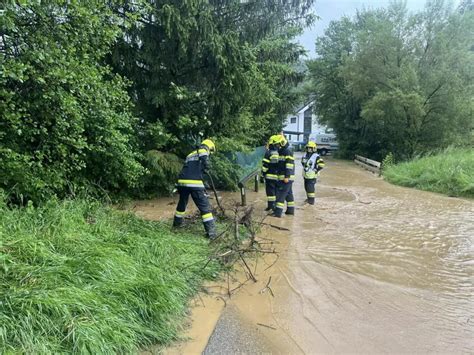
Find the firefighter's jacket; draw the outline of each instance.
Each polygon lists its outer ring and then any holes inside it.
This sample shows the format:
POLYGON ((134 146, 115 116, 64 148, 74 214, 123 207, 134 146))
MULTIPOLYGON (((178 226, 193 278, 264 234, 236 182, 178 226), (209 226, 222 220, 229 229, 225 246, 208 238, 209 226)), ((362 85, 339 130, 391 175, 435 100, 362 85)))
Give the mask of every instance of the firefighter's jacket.
POLYGON ((278 150, 271 145, 266 151, 264 157, 262 161, 262 175, 268 180, 278 180, 278 171, 279 157, 278 150))
POLYGON ((294 159, 292 150, 287 145, 279 149, 278 154, 279 152, 278 175, 278 180, 282 181, 287 177, 290 181, 294 181, 294 159))
POLYGON ((180 187, 185 187, 196 190, 201 190, 206 189, 203 180, 203 174, 207 172, 210 168, 209 157, 209 151, 206 146, 202 145, 198 149, 193 151, 187 156, 183 167, 179 175, 177 185, 180 187))
POLYGON ((324 168, 324 162, 321 158, 318 153, 312 152, 314 153, 306 153, 303 157, 301 163, 302 161, 303 169, 303 177, 306 179, 316 179, 318 172, 324 168))

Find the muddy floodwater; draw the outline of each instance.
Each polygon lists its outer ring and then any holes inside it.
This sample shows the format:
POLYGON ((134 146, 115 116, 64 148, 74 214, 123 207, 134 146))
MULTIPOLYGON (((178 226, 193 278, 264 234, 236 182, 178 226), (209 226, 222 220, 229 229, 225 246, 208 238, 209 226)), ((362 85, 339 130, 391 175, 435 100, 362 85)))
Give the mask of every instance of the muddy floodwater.
MULTIPOLYGON (((246 286, 228 301, 241 325, 253 330, 254 336, 265 352, 281 353, 474 353, 474 247, 474 201, 394 186, 350 163, 329 159, 316 187, 316 206, 304 204, 305 195, 299 165, 294 189, 297 208, 295 216, 286 216, 281 219, 269 217, 265 221, 289 228, 288 232, 266 227, 263 234, 277 242, 279 257, 275 265, 269 269, 261 268, 257 276, 258 282, 246 286), (270 277, 272 293, 262 292, 270 277)), ((254 200, 256 209, 263 209, 265 202, 264 192, 248 195, 248 201, 254 200)), ((210 345, 215 345, 220 340, 211 337, 210 345)), ((204 349, 194 348, 194 352, 199 353, 204 349)))
MULTIPOLYGON (((329 161, 317 185, 317 206, 301 205, 296 216, 280 222, 292 229, 286 257, 288 261, 287 270, 282 269, 278 287, 291 289, 287 296, 272 301, 272 316, 295 348, 305 353, 324 352, 407 352, 474 353, 474 309, 473 286, 474 264, 473 248, 474 232, 474 201, 454 198, 394 186, 367 172, 346 162, 329 161)), ((304 190, 300 181, 295 184, 296 199, 300 201, 304 200, 304 190)))

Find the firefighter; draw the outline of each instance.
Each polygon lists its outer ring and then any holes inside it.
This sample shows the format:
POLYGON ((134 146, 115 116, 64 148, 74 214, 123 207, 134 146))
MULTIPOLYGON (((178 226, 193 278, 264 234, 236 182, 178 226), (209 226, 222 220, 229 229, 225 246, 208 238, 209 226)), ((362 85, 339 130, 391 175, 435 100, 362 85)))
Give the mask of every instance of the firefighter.
POLYGON ((270 137, 265 155, 262 161, 262 175, 265 179, 265 186, 267 198, 267 207, 264 211, 269 211, 275 209, 276 197, 276 193, 278 177, 277 173, 278 171, 279 156, 278 153, 278 145, 280 141, 279 135, 275 135, 270 137))
POLYGON ((279 144, 276 145, 280 147, 278 153, 279 153, 278 174, 277 193, 277 197, 275 209, 273 215, 275 217, 281 218, 285 204, 285 200, 287 203, 287 208, 285 214, 294 215, 295 206, 292 188, 292 186, 294 179, 294 160, 293 153, 289 147, 289 144, 283 135, 279 135, 279 144))
POLYGON ((214 218, 212 213, 212 209, 207 196, 203 179, 203 174, 208 172, 209 168, 209 155, 215 152, 215 144, 209 139, 205 139, 197 149, 193 151, 187 156, 183 167, 179 175, 177 184, 179 195, 179 200, 174 218, 173 227, 178 227, 182 225, 188 200, 190 195, 201 213, 202 221, 208 238, 212 239, 216 238, 216 231, 214 218))
POLYGON ((324 169, 324 162, 321 158, 317 152, 317 146, 315 142, 309 141, 305 148, 306 154, 302 157, 303 173, 305 190, 307 195, 307 200, 305 201, 314 206, 315 200, 315 185, 317 180, 317 176, 320 170, 324 169))

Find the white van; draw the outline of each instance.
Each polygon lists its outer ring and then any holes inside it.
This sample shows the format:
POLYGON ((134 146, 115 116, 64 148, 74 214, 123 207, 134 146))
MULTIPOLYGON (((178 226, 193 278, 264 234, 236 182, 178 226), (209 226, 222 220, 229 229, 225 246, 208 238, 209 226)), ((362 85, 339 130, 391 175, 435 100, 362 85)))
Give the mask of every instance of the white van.
POLYGON ((337 141, 336 135, 332 133, 318 133, 314 134, 309 135, 309 141, 314 141, 317 145, 317 151, 320 155, 324 156, 328 154, 326 153, 333 152, 337 150, 338 150, 339 144, 337 141))

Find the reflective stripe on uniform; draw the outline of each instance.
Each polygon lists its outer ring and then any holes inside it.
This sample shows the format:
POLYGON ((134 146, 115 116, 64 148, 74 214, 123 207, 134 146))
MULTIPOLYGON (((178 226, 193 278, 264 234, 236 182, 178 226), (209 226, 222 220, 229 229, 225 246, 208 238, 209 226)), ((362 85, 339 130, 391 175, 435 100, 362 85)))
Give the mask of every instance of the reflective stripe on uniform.
POLYGON ((295 202, 293 201, 289 201, 291 202, 287 202, 287 206, 291 207, 295 206, 295 202))
POLYGON ((291 169, 294 168, 294 164, 290 163, 286 163, 286 167, 287 169, 291 169))
POLYGON ((267 172, 268 171, 268 167, 262 167, 262 172, 267 172))
POLYGON ((190 161, 197 160, 201 157, 204 156, 208 156, 209 154, 207 150, 205 149, 199 149, 197 152, 196 150, 192 152, 186 157, 186 161, 190 161))
POLYGON ((289 155, 287 156, 285 156, 284 159, 294 160, 294 157, 289 155))
MULTIPOLYGON (((278 175, 278 179, 281 181, 285 179, 285 175, 278 175)), ((292 181, 294 180, 294 175, 290 175, 289 180, 292 181)))
POLYGON ((176 211, 175 213, 175 217, 182 218, 184 217, 185 213, 185 212, 176 211))
POLYGON ((276 201, 276 196, 267 196, 267 201, 273 202, 271 201, 276 201))
POLYGON ((265 162, 270 163, 270 160, 265 158, 261 161, 265 162))
POLYGON ((276 208, 283 209, 284 207, 284 203, 277 202, 276 204, 276 208))
POLYGON ((213 215, 212 213, 208 213, 206 214, 205 214, 201 216, 204 223, 205 222, 213 220, 213 215))
POLYGON ((313 193, 309 192, 308 194, 307 192, 307 197, 315 197, 315 193, 313 193))
POLYGON ((204 182, 203 184, 202 180, 193 180, 179 179, 177 183, 179 186, 190 187, 203 187, 204 189, 204 182))
POLYGON ((310 172, 305 172, 304 174, 304 178, 309 179, 315 179, 316 177, 316 172, 314 171, 308 171, 310 172))
POLYGON ((189 155, 188 153, 188 157, 195 154, 199 154, 201 156, 205 155, 209 155, 209 151, 208 153, 207 149, 202 148, 197 151, 196 150, 192 152, 189 155))
POLYGON ((266 174, 265 177, 268 180, 278 180, 278 176, 275 174, 266 174))

